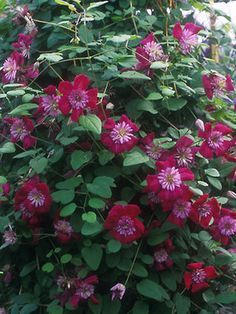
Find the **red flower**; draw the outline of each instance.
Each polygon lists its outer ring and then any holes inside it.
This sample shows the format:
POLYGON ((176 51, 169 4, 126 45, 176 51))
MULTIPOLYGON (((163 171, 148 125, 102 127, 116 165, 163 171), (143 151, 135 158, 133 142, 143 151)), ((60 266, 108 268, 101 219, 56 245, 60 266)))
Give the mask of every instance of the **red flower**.
POLYGON ((167 239, 165 242, 155 247, 154 256, 154 264, 157 270, 160 271, 171 268, 173 265, 173 261, 169 255, 174 249, 174 247, 171 239, 167 239))
POLYGON ((138 126, 131 121, 130 121, 126 115, 122 115, 119 121, 120 122, 115 123, 114 119, 108 118, 106 121, 104 125, 104 129, 106 130, 101 136, 101 141, 103 144, 105 146, 111 151, 117 154, 122 152, 129 151, 135 146, 138 141, 138 140, 134 135, 134 133, 138 131, 138 126))
POLYGON ((22 142, 25 149, 27 149, 35 145, 36 143, 36 138, 31 135, 31 134, 34 129, 34 125, 32 121, 28 117, 25 117, 21 118, 5 118, 4 121, 11 125, 10 130, 11 140, 13 143, 18 142, 22 142))
POLYGON ((191 23, 186 23, 183 29, 181 25, 178 21, 178 23, 176 23, 173 29, 173 35, 179 42, 183 54, 187 54, 191 52, 194 46, 195 46, 198 44, 198 40, 197 33, 203 28, 191 23))
POLYGON ((54 226, 55 234, 60 243, 64 244, 69 242, 71 239, 73 233, 73 229, 71 225, 67 220, 63 219, 58 219, 54 224, 54 226))
POLYGON ((184 279, 185 285, 187 289, 194 293, 209 287, 209 283, 207 282, 211 279, 215 279, 218 276, 214 267, 215 266, 208 266, 204 267, 204 263, 202 262, 199 262, 195 263, 191 263, 187 265, 187 267, 190 271, 191 272, 186 271, 184 274, 184 279))
POLYGON ((188 136, 184 136, 180 138, 177 141, 173 151, 174 156, 177 162, 178 166, 183 167, 187 167, 194 162, 194 157, 197 151, 197 148, 193 146, 194 141, 190 138, 188 136))
POLYGON ((136 70, 144 70, 149 69, 152 62, 159 61, 166 61, 168 60, 168 56, 164 54, 163 48, 162 48, 161 44, 156 41, 153 33, 150 33, 147 37, 140 42, 140 47, 139 45, 136 49, 136 58, 139 62, 135 65, 136 70))
POLYGON ((216 199, 214 198, 207 200, 208 198, 208 194, 204 194, 192 204, 192 210, 190 214, 190 216, 191 220, 195 222, 196 224, 200 224, 203 228, 208 228, 213 219, 214 222, 218 217, 219 219, 220 211, 220 207, 216 199))
POLYGON ((39 177, 35 176, 30 179, 24 183, 16 192, 14 201, 15 203, 15 210, 20 210, 24 216, 26 211, 30 214, 35 215, 39 215, 48 212, 50 209, 52 201, 48 186, 46 183, 40 181, 39 177))
POLYGON ((113 206, 109 212, 108 216, 105 221, 104 225, 105 229, 109 229, 110 233, 114 238, 122 243, 130 243, 138 239, 143 235, 145 228, 142 222, 136 218, 140 213, 140 209, 137 205, 133 205, 117 205, 113 206))
POLYGON ((26 58, 29 58, 31 43, 32 45, 32 39, 33 39, 31 35, 26 35, 22 33, 21 33, 19 34, 18 35, 18 41, 13 43, 12 46, 17 49, 18 49, 21 54, 26 58))
POLYGON ((226 208, 222 208, 221 210, 221 214, 210 229, 212 235, 214 239, 220 242, 224 245, 226 245, 230 243, 231 239, 231 237, 235 235, 236 233, 236 212, 226 208))
POLYGON ((147 180, 148 190, 157 193, 159 197, 161 203, 169 202, 176 199, 181 197, 185 190, 185 186, 183 182, 195 179, 194 178, 194 174, 187 168, 181 167, 177 167, 175 159, 171 156, 165 161, 159 161, 156 163, 158 174, 152 175, 147 175, 147 180))
POLYGON ((83 113, 86 109, 92 110, 96 108, 97 102, 97 96, 98 90, 95 88, 88 89, 90 82, 89 78, 82 74, 81 75, 77 75, 72 83, 68 81, 63 81, 59 83, 58 89, 62 96, 59 101, 59 109, 61 110, 62 114, 67 115, 71 112, 71 117, 70 117, 72 121, 78 121, 79 118, 83 113))
POLYGON ((199 149, 199 151, 203 157, 210 159, 212 160, 214 152, 217 157, 222 156, 224 155, 226 151, 230 148, 231 144, 232 144, 231 139, 225 139, 225 136, 231 133, 232 133, 232 129, 225 125, 220 123, 217 123, 213 128, 211 123, 206 123, 205 125, 205 129, 204 131, 200 130, 198 132, 198 136, 204 139, 205 139, 201 145, 199 149))
POLYGON ((155 136, 154 132, 147 134, 142 140, 141 138, 141 144, 140 146, 143 151, 152 159, 157 161, 158 160, 164 159, 164 157, 167 157, 169 153, 168 152, 168 151, 163 148, 162 148, 160 144, 159 145, 154 142, 155 138, 155 136))
POLYGON ((99 302, 97 298, 95 297, 94 292, 95 288, 94 285, 97 284, 98 284, 98 280, 97 276, 93 275, 88 277, 87 278, 82 280, 82 279, 77 278, 74 280, 75 286, 75 291, 70 300, 71 305, 75 308, 77 308, 79 303, 82 302, 90 300, 95 304, 98 304, 99 302))
POLYGON ((39 99, 39 106, 36 113, 35 112, 36 117, 37 115, 40 116, 40 120, 41 120, 45 117, 47 117, 49 116, 54 118, 58 116, 60 113, 60 111, 58 105, 59 101, 61 97, 58 92, 56 86, 52 85, 50 85, 44 89, 45 96, 41 96, 39 99))
POLYGON ((219 96, 221 96, 224 92, 229 91, 234 91, 234 88, 230 75, 227 74, 226 77, 223 77, 217 74, 211 74, 207 75, 203 75, 202 78, 203 87, 205 91, 206 95, 209 99, 212 99, 214 95, 219 96))
POLYGON ((24 62, 24 58, 23 55, 15 51, 4 61, 1 72, 3 84, 4 83, 12 83, 16 81, 18 72, 22 66, 24 62))

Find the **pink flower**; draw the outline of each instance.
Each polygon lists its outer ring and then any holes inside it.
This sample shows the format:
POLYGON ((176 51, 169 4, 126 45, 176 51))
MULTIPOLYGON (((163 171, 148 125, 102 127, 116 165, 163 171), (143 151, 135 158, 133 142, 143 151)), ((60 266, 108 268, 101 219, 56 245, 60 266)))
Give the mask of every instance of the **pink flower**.
POLYGON ((58 219, 54 224, 54 226, 55 234, 57 238, 62 244, 66 243, 70 241, 73 233, 73 229, 70 223, 67 221, 63 219, 58 219))
POLYGON ((154 132, 147 134, 142 140, 141 138, 141 142, 140 146, 143 151, 152 159, 157 161, 167 156, 168 152, 163 148, 159 145, 154 142, 155 136, 154 132))
POLYGON ((231 145, 231 139, 227 139, 225 135, 232 133, 232 129, 225 125, 220 123, 218 123, 213 127, 212 128, 212 123, 206 123, 205 126, 205 130, 203 131, 199 130, 198 132, 198 136, 204 139, 205 139, 201 145, 199 149, 199 151, 203 157, 210 159, 212 159, 214 154, 218 157, 224 155, 231 145))
POLYGON ((111 296, 112 301, 118 299, 122 300, 123 297, 125 293, 126 289, 126 287, 122 284, 121 283, 117 283, 117 284, 113 286, 110 290, 112 293, 112 298, 111 296))
POLYGON ((32 36, 30 35, 26 35, 22 33, 21 33, 19 34, 18 35, 18 41, 13 43, 12 46, 18 50, 25 58, 29 58, 30 56, 30 49, 32 42, 32 36))
POLYGON ((159 271, 165 270, 171 268, 173 265, 173 261, 170 256, 169 254, 174 250, 174 247, 171 239, 167 239, 165 242, 155 247, 154 256, 154 262, 155 268, 159 271))
POLYGON ((187 168, 177 166, 173 156, 171 156, 165 161, 158 161, 156 164, 158 173, 154 175, 148 175, 147 180, 148 190, 157 193, 159 197, 161 203, 169 202, 176 199, 182 197, 185 187, 184 181, 190 181, 194 179, 194 174, 187 168))
POLYGON ((58 116, 60 113, 59 106, 58 108, 59 101, 61 98, 58 91, 57 90, 56 86, 52 85, 49 85, 48 87, 44 89, 45 96, 41 96, 39 99, 39 105, 36 115, 40 115, 41 116, 40 120, 42 120, 43 117, 47 117, 49 116, 54 118, 58 116))
POLYGON ((18 142, 22 142, 25 149, 27 149, 35 145, 36 143, 36 138, 31 135, 31 134, 34 129, 34 125, 32 121, 26 116, 22 118, 5 118, 4 121, 10 125, 10 130, 11 140, 13 143, 18 142))
POLYGON ((178 40, 183 54, 187 54, 191 52, 194 49, 192 48, 198 44, 198 38, 197 33, 203 28, 191 23, 186 23, 184 27, 182 28, 181 24, 179 23, 180 22, 176 23, 173 29, 173 36, 178 40))
POLYGON ((63 115, 71 114, 70 118, 73 121, 78 121, 79 117, 83 114, 83 112, 87 109, 93 110, 97 105, 97 94, 98 92, 96 88, 87 89, 90 83, 89 78, 82 74, 81 75, 77 75, 72 83, 68 81, 63 81, 59 83, 58 89, 62 96, 59 100, 59 104, 58 105, 63 115))
POLYGON ((117 154, 127 151, 129 151, 135 146, 138 141, 139 140, 135 137, 134 133, 138 131, 138 126, 135 124, 130 120, 129 120, 127 116, 123 114, 120 119, 119 122, 115 123, 114 119, 108 118, 106 121, 104 125, 105 132, 102 133, 101 137, 101 141, 105 147, 106 147, 111 151, 117 154))
POLYGON ((11 83, 15 82, 17 77, 17 73, 20 69, 24 62, 23 56, 19 53, 15 51, 16 52, 11 53, 11 55, 4 61, 3 66, 1 71, 2 73, 2 77, 3 83, 11 83))
POLYGON ((184 280, 186 288, 192 292, 195 293, 209 287, 209 283, 208 282, 209 280, 217 278, 218 274, 217 276, 216 269, 212 266, 208 266, 204 267, 204 263, 202 262, 199 262, 195 263, 191 263, 187 265, 187 268, 191 271, 186 271, 184 274, 184 280))
POLYGON ((15 244, 17 240, 17 236, 15 232, 14 231, 10 229, 11 230, 5 230, 3 234, 4 243, 7 245, 11 245, 15 244))
POLYGON ((203 85, 206 95, 209 99, 212 99, 215 94, 215 96, 219 96, 223 95, 224 92, 230 91, 234 91, 234 88, 230 75, 227 74, 226 77, 223 77, 217 74, 210 74, 208 75, 203 75, 202 77, 202 81, 203 85))
POLYGON ((177 162, 178 166, 183 167, 187 167, 193 164, 195 155, 197 151, 197 148, 193 146, 194 141, 190 138, 186 136, 184 136, 177 140, 175 147, 173 151, 174 156, 177 162))

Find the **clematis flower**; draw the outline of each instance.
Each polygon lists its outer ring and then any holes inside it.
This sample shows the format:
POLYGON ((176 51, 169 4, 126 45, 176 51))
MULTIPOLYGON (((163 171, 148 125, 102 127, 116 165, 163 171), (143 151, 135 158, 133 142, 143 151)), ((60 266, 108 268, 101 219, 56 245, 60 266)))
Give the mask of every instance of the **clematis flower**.
POLYGON ((83 279, 77 278, 76 277, 74 281, 75 287, 75 291, 71 297, 70 299, 70 303, 75 309, 78 307, 79 303, 91 300, 94 304, 98 304, 99 302, 94 293, 95 291, 95 285, 98 284, 98 277, 94 275, 93 275, 83 279))
POLYGON ((203 131, 199 130, 198 132, 198 136, 204 139, 204 140, 199 149, 199 151, 203 157, 210 159, 212 159, 214 154, 218 157, 224 155, 225 153, 230 147, 232 143, 230 138, 226 138, 226 135, 228 135, 232 133, 232 129, 225 125, 220 123, 217 123, 213 128, 212 123, 206 123, 205 126, 205 130, 203 131))
POLYGON ((155 144, 154 139, 155 139, 155 135, 154 132, 152 132, 145 136, 140 142, 141 142, 140 146, 143 151, 152 159, 157 161, 167 156, 168 154, 168 153, 165 149, 160 146, 162 145, 155 144))
POLYGON ((131 204, 125 206, 121 205, 117 205, 113 206, 109 212, 104 224, 104 228, 110 231, 111 236, 122 243, 131 243, 136 240, 137 240, 144 234, 145 228, 142 222, 136 218, 141 212, 139 206, 131 204))
POLYGON ((136 58, 138 62, 135 67, 136 70, 145 70, 149 69, 152 62, 159 61, 166 61, 168 60, 168 56, 164 54, 163 48, 162 48, 161 44, 157 42, 155 38, 153 33, 150 33, 147 37, 140 42, 140 47, 139 45, 136 49, 136 58))
POLYGON ((167 239, 165 242, 155 247, 154 256, 154 262, 155 268, 159 271, 165 270, 171 268, 173 265, 173 261, 170 256, 169 254, 174 250, 174 246, 171 239, 167 239))
POLYGON ((231 237, 235 235, 236 233, 236 212, 226 208, 222 208, 221 211, 220 215, 213 225, 210 229, 212 235, 215 240, 220 242, 225 245, 229 244, 231 240, 231 237))
POLYGON ((12 46, 20 52, 25 58, 29 58, 30 56, 30 48, 32 43, 32 39, 33 39, 31 35, 26 35, 22 33, 18 34, 18 41, 13 43, 12 46))
POLYGON ((203 87, 205 91, 206 95, 209 99, 212 99, 214 95, 217 96, 222 96, 225 92, 230 91, 234 91, 234 88, 232 80, 230 75, 227 74, 226 77, 221 76, 217 74, 210 74, 208 75, 203 75, 202 78, 203 87))
POLYGON ((184 280, 186 288, 192 292, 195 293, 209 287, 209 280, 214 279, 218 277, 216 270, 214 266, 208 266, 204 267, 204 263, 202 262, 199 262, 195 263, 191 263, 187 265, 187 269, 190 270, 184 273, 184 280))
POLYGON ((49 188, 47 184, 43 182, 41 182, 38 176, 36 176, 31 178, 27 181, 23 183, 23 184, 16 192, 14 201, 15 205, 15 209, 16 211, 21 210, 19 211, 24 212, 24 210, 28 211, 30 213, 39 215, 45 213, 47 213, 50 209, 52 201, 51 194, 50 196, 49 188))
POLYGON ((194 161, 194 157, 197 151, 197 148, 193 146, 194 141, 190 138, 186 136, 183 136, 177 140, 176 144, 173 150, 173 154, 177 162, 178 166, 183 167, 187 167, 193 163, 194 161))
POLYGON ((185 187, 184 181, 190 181, 194 179, 194 174, 188 168, 182 167, 178 167, 175 160, 173 156, 171 156, 165 161, 158 161, 156 164, 158 173, 154 175, 147 175, 147 182, 148 190, 157 193, 159 197, 161 203, 169 202, 176 199, 181 197, 184 193, 185 187))
POLYGON ((61 98, 58 91, 57 90, 56 86, 52 85, 50 85, 44 89, 44 92, 46 95, 40 97, 39 100, 39 106, 37 112, 34 114, 42 116, 41 117, 41 118, 49 116, 54 118, 58 116, 60 113, 60 111, 58 105, 59 101, 61 98))
POLYGON ((137 137, 135 137, 134 133, 138 131, 138 126, 135 124, 130 120, 129 120, 127 116, 123 114, 120 119, 119 122, 115 123, 114 119, 108 118, 105 123, 104 126, 105 131, 102 133, 101 137, 101 141, 105 147, 106 147, 111 151, 117 154, 127 151, 129 151, 135 146, 138 141, 137 137))
POLYGON ((183 54, 187 54, 191 52, 193 49, 198 43, 198 37, 197 35, 200 30, 202 30, 202 27, 200 27, 192 23, 186 23, 182 29, 180 22, 176 23, 173 29, 173 35, 179 42, 181 50, 183 54))
POLYGON ((67 220, 63 219, 59 219, 54 223, 53 227, 54 225, 55 234, 59 242, 63 244, 67 243, 71 240, 73 233, 73 229, 71 225, 67 220))
POLYGON ((119 283, 117 283, 117 284, 113 286, 110 290, 112 293, 112 298, 111 296, 112 301, 117 299, 122 300, 126 290, 126 288, 123 284, 119 283))
POLYGON ((215 198, 210 198, 212 199, 208 200, 208 194, 205 194, 201 196, 192 204, 192 209, 190 215, 191 220, 200 225, 204 228, 208 228, 211 222, 214 221, 219 218, 220 212, 220 208, 219 204, 215 198))
POLYGON ((90 82, 89 78, 82 74, 81 75, 77 75, 72 83, 68 81, 63 81, 59 83, 58 89, 62 96, 59 101, 58 105, 63 115, 71 114, 71 120, 76 122, 86 109, 93 110, 97 105, 97 96, 98 90, 95 88, 88 89, 90 82))
POLYGON ((36 138, 31 135, 31 134, 34 129, 34 125, 32 121, 26 116, 22 117, 24 118, 5 118, 4 121, 10 125, 10 130, 11 140, 13 143, 18 142, 22 142, 25 149, 27 149, 35 145, 36 143, 36 138))
POLYGON ((8 245, 12 245, 16 243, 17 239, 17 234, 11 229, 7 230, 5 230, 3 234, 4 244, 8 245))
POLYGON ((1 70, 2 78, 3 83, 12 83, 16 81, 18 71, 19 71, 24 62, 24 59, 22 55, 16 51, 14 51, 4 62, 1 70))

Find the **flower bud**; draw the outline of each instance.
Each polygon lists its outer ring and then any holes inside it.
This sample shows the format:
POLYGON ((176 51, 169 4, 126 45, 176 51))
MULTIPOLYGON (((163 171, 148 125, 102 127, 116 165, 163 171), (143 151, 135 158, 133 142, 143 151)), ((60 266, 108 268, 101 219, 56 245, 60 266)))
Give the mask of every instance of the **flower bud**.
POLYGON ((231 198, 236 199, 236 193, 232 191, 228 191, 227 194, 228 197, 231 198))
POLYGON ((118 283, 115 285, 110 289, 112 293, 112 301, 118 299, 122 299, 125 293, 126 289, 126 288, 123 284, 119 283, 118 283))
POLYGON ((106 109, 109 110, 113 110, 114 108, 114 104, 110 102, 106 105, 106 109))
POLYGON ((200 130, 204 132, 205 130, 204 122, 200 119, 197 119, 195 122, 196 127, 200 130))

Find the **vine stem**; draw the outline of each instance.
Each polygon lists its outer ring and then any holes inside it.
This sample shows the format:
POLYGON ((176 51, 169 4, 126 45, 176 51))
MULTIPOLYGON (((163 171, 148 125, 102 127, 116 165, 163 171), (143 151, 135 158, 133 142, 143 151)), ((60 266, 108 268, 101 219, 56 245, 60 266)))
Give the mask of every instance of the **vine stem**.
POLYGON ((124 285, 126 286, 128 282, 132 272, 134 266, 138 255, 139 253, 139 251, 143 242, 143 240, 141 240, 138 246, 133 260, 129 271, 125 282, 124 285))

